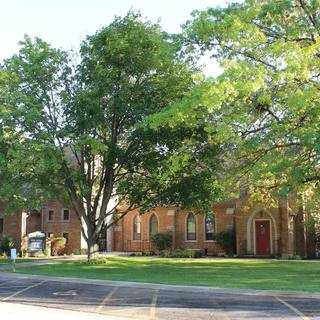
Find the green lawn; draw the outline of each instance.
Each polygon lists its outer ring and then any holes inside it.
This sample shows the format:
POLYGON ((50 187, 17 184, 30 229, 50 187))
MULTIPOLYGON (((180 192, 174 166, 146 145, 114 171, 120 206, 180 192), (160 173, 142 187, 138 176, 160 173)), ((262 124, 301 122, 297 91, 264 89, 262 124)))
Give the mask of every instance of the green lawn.
POLYGON ((22 273, 56 276, 86 278, 110 280, 143 282, 167 284, 208 286, 230 288, 242 288, 320 292, 320 262, 314 261, 298 261, 243 259, 171 259, 140 257, 110 257, 105 264, 99 265, 89 265, 79 262, 62 262, 56 265, 33 266, 28 268, 20 268, 16 271, 22 273))

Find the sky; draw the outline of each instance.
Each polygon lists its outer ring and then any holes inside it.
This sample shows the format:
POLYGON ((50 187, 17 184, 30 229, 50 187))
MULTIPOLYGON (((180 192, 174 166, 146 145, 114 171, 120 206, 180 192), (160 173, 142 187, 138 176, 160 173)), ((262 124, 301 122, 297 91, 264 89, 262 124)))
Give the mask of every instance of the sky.
MULTIPOLYGON (((163 29, 171 33, 175 33, 181 31, 181 25, 190 17, 190 13, 194 10, 199 10, 214 6, 224 6, 232 1, 226 0, 0 0, 0 61, 10 56, 19 50, 18 42, 23 39, 24 34, 39 37, 56 47, 67 49, 77 49, 80 43, 88 34, 92 34, 96 31, 112 22, 115 15, 124 16, 131 8, 135 11, 140 11, 142 15, 155 22, 160 18, 160 23, 163 29)), ((202 61, 204 72, 208 75, 216 75, 222 71, 214 60, 205 57, 202 61)))

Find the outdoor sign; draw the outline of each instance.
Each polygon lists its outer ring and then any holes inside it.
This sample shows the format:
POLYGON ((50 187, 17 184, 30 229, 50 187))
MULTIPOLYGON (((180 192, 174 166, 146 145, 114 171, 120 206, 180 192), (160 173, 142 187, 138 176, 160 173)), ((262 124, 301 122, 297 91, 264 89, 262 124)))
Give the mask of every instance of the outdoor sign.
POLYGON ((17 257, 17 252, 15 248, 12 248, 10 251, 10 256, 12 263, 12 267, 14 273, 15 271, 15 261, 17 257))
POLYGON ((29 240, 28 247, 28 251, 39 251, 43 250, 44 244, 44 239, 42 238, 30 238, 29 240))
POLYGON ((28 251, 31 252, 40 252, 44 250, 45 248, 45 234, 42 232, 37 231, 37 232, 30 233, 28 236, 28 251))
POLYGON ((17 256, 17 252, 15 248, 14 248, 10 250, 10 254, 11 260, 16 260, 17 256))

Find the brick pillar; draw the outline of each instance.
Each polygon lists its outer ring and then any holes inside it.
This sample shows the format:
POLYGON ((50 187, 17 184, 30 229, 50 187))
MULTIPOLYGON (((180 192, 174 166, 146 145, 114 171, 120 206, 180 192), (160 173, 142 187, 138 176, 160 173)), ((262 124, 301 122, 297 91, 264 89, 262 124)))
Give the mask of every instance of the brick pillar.
POLYGON ((167 225, 167 232, 170 232, 172 235, 172 248, 174 249, 176 245, 176 209, 171 208, 167 210, 165 221, 167 225))
POLYGON ((236 204, 234 214, 234 223, 236 242, 236 254, 239 256, 244 256, 249 254, 253 254, 251 252, 247 252, 247 224, 248 218, 250 214, 244 209, 245 204, 248 200, 248 196, 247 192, 243 192, 241 197, 236 201, 236 204))
POLYGON ((293 256, 294 252, 294 237, 293 222, 291 217, 290 216, 290 212, 289 203, 287 199, 281 199, 279 202, 280 224, 280 242, 280 246, 279 251, 282 257, 284 257, 284 258, 293 256))
POLYGON ((300 207, 297 214, 296 215, 294 221, 294 240, 295 245, 294 249, 294 253, 298 255, 303 258, 307 258, 307 244, 306 229, 304 215, 303 209, 304 208, 300 207))
POLYGON ((244 235, 246 238, 246 230, 244 230, 243 223, 243 219, 241 216, 241 212, 239 207, 237 207, 234 213, 234 223, 236 242, 236 254, 239 256, 241 256, 245 254, 242 249, 243 245, 242 244, 244 235))

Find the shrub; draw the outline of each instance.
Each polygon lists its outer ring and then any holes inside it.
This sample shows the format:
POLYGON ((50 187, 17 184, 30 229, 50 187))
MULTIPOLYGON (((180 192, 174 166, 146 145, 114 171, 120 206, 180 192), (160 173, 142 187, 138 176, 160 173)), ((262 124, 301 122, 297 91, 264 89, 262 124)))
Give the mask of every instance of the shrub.
POLYGON ((173 250, 165 250, 161 252, 161 256, 165 258, 200 258, 204 255, 203 254, 202 250, 183 249, 177 249, 173 250))
POLYGON ((170 249, 172 245, 172 235, 169 233, 159 233, 152 235, 151 240, 156 249, 161 252, 161 251, 170 249))
POLYGON ((216 240, 217 244, 220 245, 229 256, 233 255, 235 252, 235 244, 236 246, 235 239, 235 234, 234 230, 227 230, 216 234, 214 237, 214 240, 216 240))
POLYGON ((19 256, 22 258, 24 258, 28 256, 28 254, 27 249, 21 249, 19 256))
POLYGON ((10 257, 10 250, 15 247, 15 244, 12 238, 8 236, 4 236, 1 240, 0 245, 0 253, 4 254, 8 257, 10 257))
POLYGON ((60 237, 52 239, 51 244, 51 255, 55 256, 59 255, 63 255, 65 252, 66 243, 66 239, 63 237, 60 237))
POLYGON ((81 255, 81 250, 80 249, 76 249, 73 253, 75 255, 81 255))
POLYGON ((199 258, 203 257, 204 254, 202 250, 195 250, 194 253, 194 258, 199 258))
POLYGON ((82 261, 81 264, 88 265, 104 265, 108 263, 108 258, 106 257, 98 257, 100 258, 95 258, 88 261, 82 261))
POLYGON ((143 251, 142 254, 142 256, 153 256, 156 254, 152 251, 143 251))

